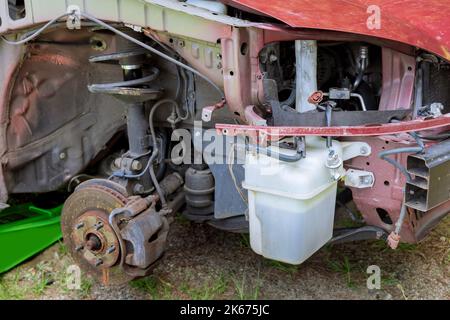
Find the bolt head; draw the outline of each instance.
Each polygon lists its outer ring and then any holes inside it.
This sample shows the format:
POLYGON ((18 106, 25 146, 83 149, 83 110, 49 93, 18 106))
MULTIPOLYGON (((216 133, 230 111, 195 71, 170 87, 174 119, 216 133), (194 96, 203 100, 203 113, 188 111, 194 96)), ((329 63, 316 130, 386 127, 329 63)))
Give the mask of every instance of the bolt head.
POLYGON ((141 162, 136 160, 137 161, 133 161, 132 166, 132 170, 139 171, 143 169, 143 166, 141 162))
POLYGON ((122 163, 122 159, 118 158, 114 160, 114 166, 118 168, 120 168, 122 163))
POLYGON ((139 184, 136 184, 133 189, 136 194, 140 194, 144 193, 145 189, 143 185, 139 184))

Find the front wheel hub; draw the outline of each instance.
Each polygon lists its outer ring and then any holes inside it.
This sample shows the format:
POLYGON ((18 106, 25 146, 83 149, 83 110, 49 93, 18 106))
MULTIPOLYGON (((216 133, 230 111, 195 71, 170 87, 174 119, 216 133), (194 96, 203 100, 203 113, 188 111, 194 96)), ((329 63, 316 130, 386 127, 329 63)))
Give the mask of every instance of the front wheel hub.
POLYGON ((91 265, 98 268, 109 268, 116 264, 120 256, 119 245, 119 241, 116 236, 114 231, 108 223, 108 216, 104 211, 98 210, 89 210, 78 218, 75 223, 71 237, 75 248, 79 248, 78 253, 91 265))
POLYGON ((121 251, 122 246, 116 233, 108 221, 110 213, 115 209, 124 207, 128 201, 125 189, 116 183, 108 180, 96 179, 87 181, 79 185, 74 193, 67 199, 64 205, 61 218, 61 224, 64 241, 76 263, 84 271, 105 284, 122 284, 136 278, 125 273, 121 262, 125 253, 121 251))
POLYGON ((164 253, 169 226, 168 219, 156 211, 154 203, 151 207, 147 200, 140 198, 140 201, 126 196, 126 190, 110 180, 98 180, 81 183, 72 195, 65 202, 61 218, 61 222, 64 240, 74 259, 83 270, 91 274, 106 284, 122 284, 135 278, 148 275, 164 253), (109 218, 114 210, 113 223, 109 225, 109 218))

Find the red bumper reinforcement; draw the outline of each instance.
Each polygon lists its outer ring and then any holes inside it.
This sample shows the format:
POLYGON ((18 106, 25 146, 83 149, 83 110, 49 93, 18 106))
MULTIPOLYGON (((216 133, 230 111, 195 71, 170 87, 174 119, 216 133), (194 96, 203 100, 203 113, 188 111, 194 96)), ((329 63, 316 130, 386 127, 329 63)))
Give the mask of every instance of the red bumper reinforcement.
POLYGON ((232 136, 244 135, 247 136, 265 136, 269 138, 278 139, 285 136, 331 136, 335 137, 368 136, 375 136, 396 134, 401 133, 422 131, 440 128, 450 126, 450 114, 446 114, 436 118, 423 118, 395 123, 385 124, 378 124, 359 126, 318 127, 276 127, 258 126, 244 125, 222 124, 216 124, 217 133, 221 135, 232 136))

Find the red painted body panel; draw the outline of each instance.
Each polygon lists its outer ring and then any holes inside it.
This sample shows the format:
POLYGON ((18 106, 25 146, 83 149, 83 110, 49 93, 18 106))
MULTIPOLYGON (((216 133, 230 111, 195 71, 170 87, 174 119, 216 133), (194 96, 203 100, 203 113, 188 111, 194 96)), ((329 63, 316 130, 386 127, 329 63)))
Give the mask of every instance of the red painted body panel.
POLYGON ((400 1, 386 0, 324 0, 320 1, 314 0, 272 0, 268 1, 254 0, 228 0, 224 2, 242 8, 246 8, 275 18, 295 28, 310 28, 339 31, 373 36, 401 42, 430 51, 450 61, 450 0, 404 0, 400 1), (371 30, 367 27, 367 21, 374 12, 367 9, 372 5, 377 5, 380 9, 380 28, 371 30))

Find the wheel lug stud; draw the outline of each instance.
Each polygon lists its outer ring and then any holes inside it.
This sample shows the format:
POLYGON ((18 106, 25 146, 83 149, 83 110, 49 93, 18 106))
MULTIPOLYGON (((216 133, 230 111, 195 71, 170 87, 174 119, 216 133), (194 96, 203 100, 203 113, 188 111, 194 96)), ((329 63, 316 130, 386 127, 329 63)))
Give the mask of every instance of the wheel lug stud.
POLYGON ((84 224, 85 223, 81 222, 76 225, 76 229, 78 230, 84 227, 84 224))
POLYGON ((95 267, 98 267, 103 264, 103 260, 101 259, 97 259, 95 263, 95 267))
POLYGON ((104 227, 102 226, 104 226, 102 222, 97 222, 99 223, 95 224, 95 229, 98 231, 104 227))
POLYGON ((114 251, 115 253, 116 247, 113 245, 109 247, 106 252, 108 254, 112 254, 114 251))

